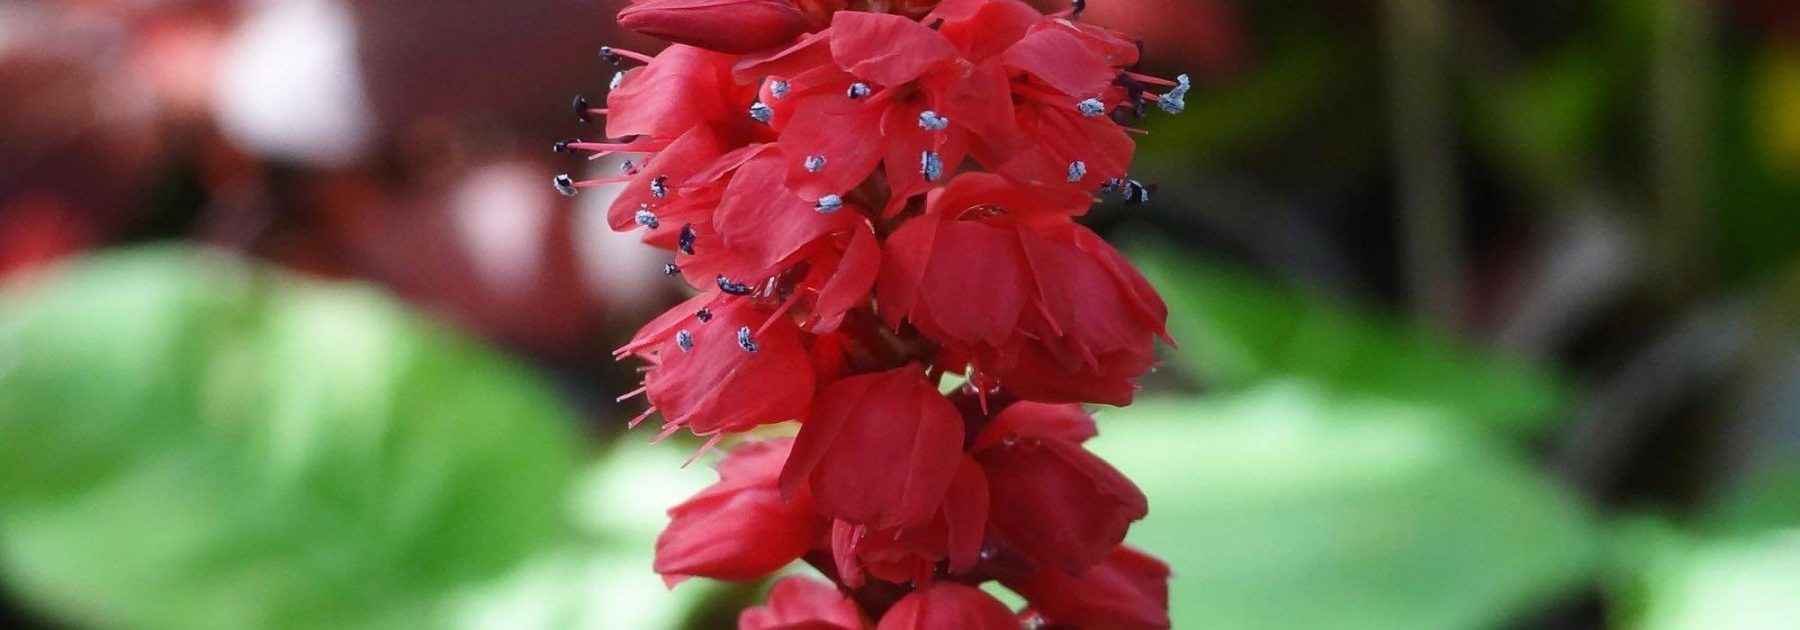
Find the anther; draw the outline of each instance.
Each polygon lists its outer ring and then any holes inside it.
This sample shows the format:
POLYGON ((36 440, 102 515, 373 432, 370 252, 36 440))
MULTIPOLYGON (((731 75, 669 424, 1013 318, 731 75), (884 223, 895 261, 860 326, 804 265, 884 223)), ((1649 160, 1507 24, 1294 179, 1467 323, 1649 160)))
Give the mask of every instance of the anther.
POLYGON ((747 285, 733 282, 726 276, 721 274, 716 277, 716 284, 721 291, 727 294, 735 296, 746 296, 751 294, 753 290, 747 285))
POLYGON ((611 46, 602 46, 599 50, 599 56, 602 61, 615 64, 620 63, 621 58, 611 46))
POLYGON ((566 174, 561 174, 553 178, 553 184, 556 190, 563 195, 572 197, 577 194, 577 190, 571 177, 566 174))
POLYGON ((635 168, 635 163, 630 160, 625 160, 620 165, 620 171, 627 174, 632 173, 635 168))
POLYGON ((1100 188, 1100 192, 1104 194, 1109 194, 1119 190, 1127 181, 1117 178, 1104 181, 1100 188))
POLYGON ((705 308, 701 308, 695 313, 695 317, 702 323, 710 322, 712 318, 712 314, 710 310, 705 308))
POLYGON ((789 82, 784 80, 775 80, 770 85, 770 94, 777 99, 784 98, 789 94, 790 88, 789 82))
POLYGON ((925 110, 919 116, 919 126, 924 129, 931 131, 941 131, 947 128, 949 123, 949 119, 939 115, 935 112, 930 110, 925 110))
POLYGON ((1076 18, 1081 18, 1087 7, 1087 0, 1072 0, 1072 6, 1071 17, 1076 18))
POLYGON ((567 139, 554 142, 552 146, 553 153, 564 153, 570 150, 569 144, 580 141, 577 139, 567 139))
POLYGON ((684 352, 692 350, 693 345, 693 339, 691 333, 686 330, 681 330, 677 332, 675 339, 679 348, 684 352))
POLYGON ((935 182, 942 178, 944 167, 940 156, 937 152, 929 151, 923 151, 921 158, 921 173, 927 182, 935 182))
POLYGON ((624 71, 616 71, 609 81, 609 90, 616 90, 621 86, 624 79, 624 71))
POLYGON ((680 274, 681 269, 676 263, 665 263, 663 270, 664 275, 667 276, 672 277, 680 274))
POLYGON ((808 173, 816 173, 823 169, 827 161, 824 155, 810 155, 803 159, 803 166, 808 173))
POLYGON ((634 217, 637 224, 654 230, 660 227, 660 222, 657 216, 646 207, 641 207, 636 212, 634 217))
POLYGON ((1091 118, 1100 116, 1104 114, 1106 109, 1105 105, 1099 98, 1089 98, 1078 103, 1078 111, 1085 117, 1091 118))
POLYGON ((1087 176, 1087 165, 1082 161, 1074 161, 1069 164, 1067 174, 1067 181, 1070 183, 1076 183, 1082 181, 1087 176))
POLYGON ((1155 189, 1154 185, 1145 185, 1134 180, 1131 180, 1126 182, 1122 195, 1127 204, 1140 204, 1148 202, 1155 189))
POLYGON ((573 100, 572 104, 572 108, 578 120, 583 123, 592 122, 589 104, 583 95, 576 95, 573 100))
POLYGON ((745 351, 751 353, 755 353, 760 349, 752 339, 752 332, 750 326, 741 326, 737 332, 737 341, 740 347, 745 351))
POLYGON ((848 87, 846 93, 847 97, 854 100, 862 99, 867 97, 872 93, 872 89, 868 84, 861 82, 855 82, 848 87))
POLYGON ((761 102, 757 102, 752 105, 749 110, 750 117, 758 122, 766 124, 772 120, 774 113, 771 107, 761 102))
POLYGON ((659 199, 665 198, 668 194, 667 179, 669 178, 665 175, 661 175, 653 179, 650 184, 650 188, 652 196, 659 199))
POLYGON ((691 224, 684 224, 678 237, 678 249, 683 253, 689 255, 694 255, 694 245, 697 235, 694 231, 691 224))
POLYGON ((842 208, 843 202, 840 196, 835 194, 828 194, 818 199, 815 205, 815 210, 821 213, 829 214, 837 211, 842 208))
POLYGON ((1157 104, 1164 111, 1171 114, 1178 114, 1185 110, 1185 97, 1192 86, 1188 75, 1182 74, 1177 77, 1178 84, 1167 93, 1158 97, 1157 104))

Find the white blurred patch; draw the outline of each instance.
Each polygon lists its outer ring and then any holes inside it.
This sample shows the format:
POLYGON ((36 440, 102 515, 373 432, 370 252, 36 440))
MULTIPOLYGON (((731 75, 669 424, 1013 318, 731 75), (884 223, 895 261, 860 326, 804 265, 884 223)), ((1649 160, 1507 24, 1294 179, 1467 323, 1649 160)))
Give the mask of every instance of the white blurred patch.
POLYGON ((547 190, 547 175, 521 164, 509 164, 484 167, 469 172, 452 194, 451 211, 457 236, 485 285, 498 294, 518 294, 531 290, 545 262, 544 247, 546 232, 552 217, 552 196, 547 190))
POLYGON ((212 103, 224 133, 239 146, 261 155, 329 167, 348 165, 367 153, 375 126, 355 56, 356 28, 352 14, 343 3, 332 0, 270 0, 258 4, 225 43, 212 103))
MULTIPOLYGON (((589 285, 606 298, 610 313, 626 318, 634 318, 651 307, 661 305, 657 297, 662 287, 680 281, 662 276, 662 266, 673 259, 673 254, 641 243, 641 231, 614 232, 608 224, 607 210, 626 185, 621 184, 583 190, 578 202, 575 220, 575 242, 589 285)), ((608 157, 591 163, 597 173, 617 173, 620 162, 617 158, 608 157)))

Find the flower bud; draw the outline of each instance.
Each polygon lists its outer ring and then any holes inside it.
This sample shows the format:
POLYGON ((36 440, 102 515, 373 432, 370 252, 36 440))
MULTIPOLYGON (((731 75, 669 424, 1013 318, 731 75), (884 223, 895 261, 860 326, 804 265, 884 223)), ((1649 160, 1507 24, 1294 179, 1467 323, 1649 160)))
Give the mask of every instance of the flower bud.
POLYGON ((808 24, 806 15, 790 0, 638 0, 619 13, 618 20, 621 25, 644 34, 673 42, 734 54, 746 53, 778 46, 805 32, 808 24))

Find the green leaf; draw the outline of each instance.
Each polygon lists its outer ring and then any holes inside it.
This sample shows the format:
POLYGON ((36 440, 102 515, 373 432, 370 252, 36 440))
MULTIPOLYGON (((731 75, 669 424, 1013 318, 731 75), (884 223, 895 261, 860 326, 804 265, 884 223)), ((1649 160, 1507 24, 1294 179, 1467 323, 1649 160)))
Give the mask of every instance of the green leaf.
POLYGON ((1293 290, 1275 286, 1219 264, 1184 257, 1163 246, 1133 247, 1133 257, 1170 304, 1170 330, 1181 346, 1169 354, 1176 366, 1226 388, 1240 388, 1271 378, 1302 377, 1341 392, 1377 397, 1442 409, 1450 419, 1471 422, 1508 435, 1529 436, 1551 427, 1567 397, 1558 380, 1538 366, 1469 349, 1399 322, 1360 313, 1293 290))
POLYGON ((1661 545, 1660 552, 1637 560, 1639 568, 1624 610, 1615 611, 1634 619, 1633 627, 1649 630, 1751 630, 1791 627, 1800 614, 1800 532, 1785 530, 1678 545, 1661 545))
POLYGON ((0 485, 0 553, 6 578, 21 595, 75 622, 104 627, 412 627, 438 614, 443 594, 499 574, 561 536, 563 499, 579 443, 568 408, 528 371, 362 287, 304 281, 245 266, 231 257, 182 249, 154 249, 98 256, 0 296, 0 485))
POLYGON ((1151 400, 1100 415, 1102 435, 1091 446, 1144 488, 1151 501, 1150 517, 1133 528, 1127 541, 1168 560, 1176 574, 1171 595, 1175 627, 1428 629, 1499 627, 1581 586, 1594 569, 1597 556, 1590 515, 1570 494, 1535 472, 1501 442, 1444 420, 1430 409, 1334 395, 1311 385, 1281 382, 1230 398, 1199 400, 1151 400))

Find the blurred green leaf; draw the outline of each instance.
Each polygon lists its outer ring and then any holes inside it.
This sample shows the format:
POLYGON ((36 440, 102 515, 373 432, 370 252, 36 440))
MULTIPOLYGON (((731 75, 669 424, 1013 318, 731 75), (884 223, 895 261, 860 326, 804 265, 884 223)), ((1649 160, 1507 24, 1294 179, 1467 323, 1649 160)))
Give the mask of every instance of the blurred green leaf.
POLYGON ((291 279, 217 254, 156 248, 84 260, 33 285, 11 287, 0 301, 0 542, 6 577, 21 595, 84 625, 108 627, 414 627, 438 614, 444 593, 505 572, 558 536, 577 443, 568 408, 525 369, 409 312, 371 289, 291 279))
POLYGON ((1253 278, 1221 265, 1185 257, 1164 246, 1133 247, 1133 257, 1170 304, 1170 329, 1181 347, 1168 353, 1176 365, 1215 384, 1236 389, 1275 377, 1303 377, 1341 392, 1373 396, 1442 409, 1451 420, 1469 421, 1509 435, 1531 436, 1551 426, 1567 395, 1552 374, 1529 364, 1471 350, 1398 322, 1371 316, 1253 278))
POLYGON ((1649 630, 1759 630, 1791 627, 1800 616, 1800 530, 1776 531, 1682 544, 1669 543, 1657 546, 1649 556, 1637 559, 1633 583, 1623 587, 1632 595, 1619 601, 1617 614, 1631 618, 1633 627, 1649 630))
POLYGON ((1289 382, 1265 386, 1240 396, 1193 401, 1155 400, 1101 413, 1102 434, 1092 447, 1136 481, 1151 498, 1151 515, 1132 530, 1129 541, 1168 560, 1176 573, 1171 596, 1176 628, 1379 628, 1384 630, 1499 627, 1582 585, 1598 558, 1589 514, 1573 497, 1534 471, 1498 441, 1445 421, 1433 410, 1335 395, 1313 386, 1289 382))
MULTIPOLYGON (((671 590, 653 570, 654 542, 667 522, 666 510, 698 492, 717 478, 709 467, 699 464, 682 467, 694 445, 673 441, 653 444, 630 435, 612 447, 606 457, 579 474, 569 514, 582 538, 551 549, 506 576, 460 594, 453 604, 457 627, 472 630, 557 630, 565 628, 689 628, 697 611, 739 603, 733 596, 756 587, 702 579, 688 580, 671 590)), ((738 607, 727 611, 733 621, 738 607)))

